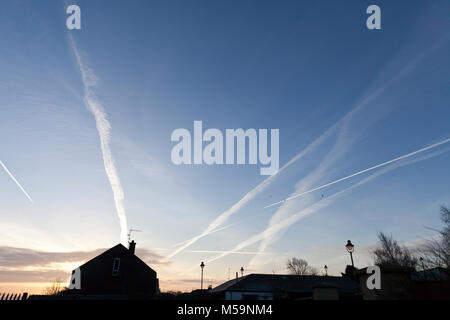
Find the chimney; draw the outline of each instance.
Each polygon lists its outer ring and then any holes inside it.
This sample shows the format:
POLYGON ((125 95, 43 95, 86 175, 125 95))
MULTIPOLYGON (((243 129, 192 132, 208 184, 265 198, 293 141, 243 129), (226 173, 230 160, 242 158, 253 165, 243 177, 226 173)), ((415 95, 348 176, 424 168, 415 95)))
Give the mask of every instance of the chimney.
POLYGON ((135 251, 136 243, 133 239, 130 243, 129 241, 129 253, 133 255, 135 254, 135 251))

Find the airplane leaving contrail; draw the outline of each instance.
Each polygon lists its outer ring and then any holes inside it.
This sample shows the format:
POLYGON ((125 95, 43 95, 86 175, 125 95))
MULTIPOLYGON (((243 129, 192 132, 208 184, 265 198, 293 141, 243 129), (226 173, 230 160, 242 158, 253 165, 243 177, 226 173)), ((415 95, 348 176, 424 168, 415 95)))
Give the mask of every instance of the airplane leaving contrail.
POLYGON ((376 165, 366 169, 357 172, 326 184, 306 191, 292 196, 266 206, 263 208, 268 208, 294 199, 310 193, 327 187, 356 176, 361 174, 387 165, 415 155, 447 143, 450 142, 450 138, 449 138, 436 143, 420 149, 393 159, 376 165))
POLYGON ((33 201, 29 194, 27 192, 22 186, 8 169, 4 163, 0 160, 0 164, 10 177, 22 191, 29 200, 32 204, 33 202, 33 201))

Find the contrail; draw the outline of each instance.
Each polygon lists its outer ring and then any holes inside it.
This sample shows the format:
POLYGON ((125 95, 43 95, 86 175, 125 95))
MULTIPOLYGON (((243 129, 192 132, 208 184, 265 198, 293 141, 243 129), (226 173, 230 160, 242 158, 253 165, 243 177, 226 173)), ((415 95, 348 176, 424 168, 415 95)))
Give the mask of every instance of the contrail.
MULTIPOLYGON (((235 224, 230 224, 225 226, 224 226, 220 228, 214 230, 205 235, 205 236, 208 235, 215 233, 228 228, 234 225, 235 224)), ((172 247, 177 247, 189 242, 190 241, 194 238, 192 238, 172 245, 172 247)))
POLYGON ((272 253, 264 252, 257 252, 239 251, 226 251, 208 250, 188 250, 184 252, 197 253, 218 253, 223 254, 221 253, 234 254, 255 255, 261 255, 270 254, 272 253))
POLYGON ((0 159, 0 164, 4 169, 10 177, 22 191, 29 200, 32 204, 33 202, 33 201, 29 194, 27 192, 22 186, 8 169, 2 161, 0 159))
MULTIPOLYGON (((368 176, 358 183, 349 187, 354 188, 375 178, 378 176, 400 167, 405 166, 426 160, 447 152, 450 151, 450 147, 447 147, 431 153, 429 153, 418 158, 409 158, 403 161, 396 162, 382 168, 368 176)), ((269 232, 264 235, 262 242, 259 248, 258 252, 264 252, 265 248, 275 241, 276 237, 278 236, 278 232, 271 233, 269 232)), ((252 266, 257 258, 255 255, 248 264, 248 266, 252 266)), ((269 229, 274 225, 272 225, 266 229, 269 229)), ((331 199, 328 197, 324 199, 331 199)), ((284 230, 282 229, 280 232, 284 230)))
POLYGON ((268 187, 279 175, 283 171, 306 155, 313 151, 316 147, 320 145, 349 119, 362 110, 373 100, 381 94, 393 83, 411 71, 416 64, 427 56, 442 44, 444 41, 440 41, 437 45, 431 47, 426 51, 414 59, 399 72, 399 73, 389 80, 384 82, 382 86, 378 88, 368 96, 361 101, 357 106, 353 108, 318 137, 304 149, 291 159, 273 175, 267 178, 247 193, 237 202, 227 210, 223 212, 213 220, 203 232, 192 238, 183 245, 170 254, 167 258, 171 258, 193 244, 200 239, 206 236, 212 231, 222 225, 228 218, 236 213, 245 205, 268 187))
POLYGON ((173 257, 202 238, 212 233, 217 228, 223 224, 228 218, 240 210, 245 205, 268 187, 279 174, 294 163, 309 153, 313 151, 316 147, 322 143, 348 118, 358 108, 354 108, 342 118, 324 132, 304 149, 291 159, 276 172, 275 174, 268 177, 247 193, 237 202, 227 210, 223 212, 213 220, 203 232, 196 236, 184 242, 185 244, 166 257, 169 259, 173 257))
POLYGON ((112 156, 110 147, 111 133, 111 126, 101 102, 97 97, 95 93, 95 89, 97 82, 95 74, 87 65, 77 47, 73 37, 69 35, 70 42, 81 74, 84 91, 84 101, 88 109, 94 116, 96 123, 96 127, 99 135, 105 170, 111 186, 113 193, 116 210, 119 218, 121 231, 120 236, 121 242, 126 245, 127 242, 127 219, 124 204, 124 193, 120 181, 112 156))
POLYGON ((264 207, 264 208, 268 208, 294 199, 315 191, 319 190, 340 182, 351 178, 361 174, 387 165, 415 155, 439 146, 444 144, 450 142, 450 138, 444 140, 428 146, 407 154, 401 156, 391 160, 384 162, 363 170, 357 172, 326 184, 306 191, 292 196, 277 202, 271 204, 264 207))
POLYGON ((323 199, 316 202, 304 209, 289 217, 284 219, 276 224, 267 228, 262 232, 255 235, 243 241, 230 250, 222 253, 205 261, 206 262, 212 262, 222 258, 234 252, 241 250, 283 230, 287 228, 305 216, 312 214, 329 205, 335 200, 343 196, 346 192, 356 188, 372 180, 378 176, 386 173, 399 167, 408 165, 429 159, 449 151, 450 149, 445 149, 422 157, 418 159, 412 159, 408 162, 404 163, 397 163, 380 170, 374 173, 360 181, 323 199))

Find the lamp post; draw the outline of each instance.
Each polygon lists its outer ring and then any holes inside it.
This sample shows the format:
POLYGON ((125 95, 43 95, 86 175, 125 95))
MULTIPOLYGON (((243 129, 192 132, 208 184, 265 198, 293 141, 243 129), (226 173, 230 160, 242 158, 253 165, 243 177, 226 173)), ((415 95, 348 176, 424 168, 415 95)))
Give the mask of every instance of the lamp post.
POLYGON ((424 272, 425 270, 424 265, 424 261, 423 257, 420 257, 419 260, 421 263, 423 270, 424 272))
POLYGON ((200 265, 201 269, 201 290, 203 290, 203 270, 205 266, 204 262, 202 261, 200 265))
POLYGON ((352 254, 354 250, 354 245, 350 242, 352 241, 348 240, 346 246, 345 246, 350 255, 351 259, 352 266, 354 269, 354 263, 352 254))
POLYGON ((326 264, 324 267, 326 275, 327 277, 327 270, 328 268, 326 264))
POLYGON ((244 269, 242 266, 240 269, 241 273, 241 277, 243 277, 244 269))
POLYGON ((426 279, 426 273, 424 265, 424 261, 423 257, 420 257, 419 260, 421 263, 423 270, 423 278, 426 279))

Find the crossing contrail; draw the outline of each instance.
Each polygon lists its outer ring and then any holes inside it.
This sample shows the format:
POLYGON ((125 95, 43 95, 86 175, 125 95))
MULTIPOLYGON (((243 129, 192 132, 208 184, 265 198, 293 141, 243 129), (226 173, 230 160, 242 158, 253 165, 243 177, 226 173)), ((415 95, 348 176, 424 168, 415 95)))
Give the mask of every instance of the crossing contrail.
POLYGON ((306 191, 292 196, 266 206, 263 208, 268 208, 294 199, 310 193, 327 187, 359 175, 387 165, 404 159, 426 151, 434 148, 444 144, 450 142, 450 138, 443 140, 434 144, 430 145, 415 151, 401 156, 388 161, 384 162, 363 170, 357 172, 342 178, 312 189, 306 191))
POLYGON ((4 169, 10 177, 22 191, 29 200, 32 204, 33 202, 33 201, 29 194, 27 192, 22 186, 8 169, 2 161, 0 159, 0 164, 4 169))
MULTIPOLYGON (((347 192, 359 187, 368 182, 369 182, 379 176, 403 166, 405 166, 420 162, 434 157, 449 151, 450 149, 448 148, 423 156, 418 159, 411 159, 404 163, 396 163, 386 167, 372 174, 360 181, 327 197, 316 202, 302 210, 282 220, 275 224, 270 226, 263 231, 243 241, 230 250, 224 252, 214 257, 207 259, 205 262, 209 263, 225 257, 230 254, 242 250, 247 247, 263 240, 268 237, 272 236, 288 228, 295 223, 306 216, 313 214, 322 209, 328 206, 347 192)), ((259 254, 264 251, 258 251, 259 254)))
POLYGON ((291 159, 274 174, 268 177, 248 192, 237 202, 230 207, 230 208, 223 212, 213 220, 203 232, 192 238, 183 242, 183 244, 173 252, 167 256, 168 259, 172 258, 176 255, 192 245, 200 239, 212 233, 233 215, 237 213, 240 209, 271 185, 275 179, 282 172, 296 162, 311 152, 320 145, 340 127, 344 121, 352 115, 360 107, 356 107, 349 112, 342 118, 324 132, 304 149, 291 159))
POLYGON ((96 97, 95 89, 97 82, 96 76, 93 70, 87 65, 78 49, 72 36, 68 36, 81 74, 84 93, 84 101, 88 109, 93 115, 95 119, 96 125, 100 140, 100 144, 106 173, 112 189, 116 209, 120 224, 120 239, 123 244, 127 244, 127 220, 124 203, 124 193, 112 156, 110 147, 111 133, 111 126, 101 101, 96 97))

